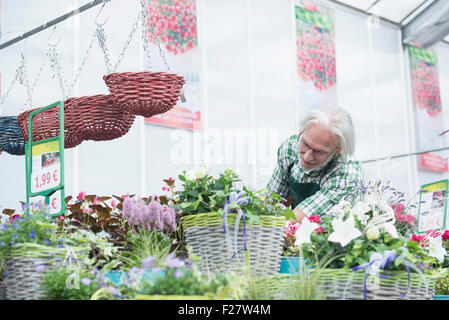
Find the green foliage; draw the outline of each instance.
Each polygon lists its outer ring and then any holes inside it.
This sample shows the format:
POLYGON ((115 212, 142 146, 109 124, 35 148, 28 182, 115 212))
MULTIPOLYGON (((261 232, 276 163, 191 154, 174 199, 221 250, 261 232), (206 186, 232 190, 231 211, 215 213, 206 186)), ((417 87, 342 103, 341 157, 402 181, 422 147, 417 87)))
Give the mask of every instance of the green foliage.
POLYGON ((185 215, 200 213, 204 213, 216 211, 223 207, 228 199, 231 192, 236 190, 235 184, 240 180, 237 175, 232 170, 227 169, 216 178, 207 174, 201 175, 195 178, 189 177, 185 171, 178 177, 183 185, 183 190, 176 192, 175 199, 176 203, 175 207, 185 215))
POLYGON ((158 278, 153 281, 149 281, 143 282, 141 291, 138 294, 153 295, 186 295, 184 296, 193 295, 205 295, 209 294, 214 295, 218 294, 225 288, 228 283, 227 275, 219 274, 208 275, 199 272, 193 269, 185 268, 168 268, 165 277, 158 278))
POLYGON ((57 225, 54 219, 50 217, 47 210, 40 204, 33 204, 21 215, 16 214, 11 216, 8 222, 4 223, 0 228, 0 253, 1 257, 5 257, 10 251, 15 244, 32 243, 49 246, 56 245, 58 244, 57 233, 57 225))
POLYGON ((446 272, 442 273, 439 277, 438 276, 435 282, 435 294, 438 295, 449 295, 449 275, 447 271, 448 270, 443 270, 446 272))
POLYGON ((99 284, 95 281, 96 277, 92 273, 85 269, 67 268, 63 266, 60 266, 43 273, 41 287, 45 294, 45 299, 50 300, 89 300, 95 291, 99 290, 99 284))
POLYGON ((161 266, 163 265, 163 260, 171 250, 172 242, 172 238, 159 231, 154 230, 150 231, 140 228, 139 231, 129 231, 126 238, 126 241, 131 249, 126 251, 123 251, 119 259, 124 262, 123 266, 120 268, 123 270, 128 270, 133 267, 137 267, 140 268, 143 260, 151 256, 155 258, 156 265, 161 266))

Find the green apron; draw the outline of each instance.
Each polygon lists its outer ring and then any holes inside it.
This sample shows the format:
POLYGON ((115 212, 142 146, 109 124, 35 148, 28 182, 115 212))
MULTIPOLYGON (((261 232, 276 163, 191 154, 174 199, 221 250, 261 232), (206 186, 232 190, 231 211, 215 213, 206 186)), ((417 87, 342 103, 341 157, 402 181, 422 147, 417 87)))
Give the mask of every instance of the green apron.
MULTIPOLYGON (((288 179, 289 185, 290 197, 292 197, 294 201, 292 207, 293 210, 297 206, 303 201, 307 198, 312 196, 321 189, 320 183, 300 183, 294 180, 291 174, 291 170, 295 162, 294 160, 288 167, 288 179)), ((332 165, 334 158, 324 167, 322 174, 321 172, 321 178, 332 165)), ((320 182, 322 181, 320 177, 320 182)))

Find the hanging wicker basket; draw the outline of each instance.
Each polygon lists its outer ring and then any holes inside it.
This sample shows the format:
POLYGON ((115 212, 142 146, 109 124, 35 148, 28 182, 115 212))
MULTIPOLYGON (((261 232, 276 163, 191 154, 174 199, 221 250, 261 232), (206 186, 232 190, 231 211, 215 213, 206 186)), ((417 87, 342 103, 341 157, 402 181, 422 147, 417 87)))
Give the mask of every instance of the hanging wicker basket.
MULTIPOLYGON (((35 115, 33 118, 33 141, 38 141, 54 137, 59 135, 60 128, 59 105, 35 115)), ((75 147, 81 143, 83 139, 80 133, 76 131, 76 125, 71 106, 64 106, 64 146, 66 149, 75 147)), ((38 110, 40 108, 35 108, 19 114, 18 119, 19 125, 25 141, 28 141, 29 137, 29 114, 34 111, 38 110)))
MULTIPOLYGON (((238 271, 245 267, 245 259, 243 254, 244 242, 249 253, 250 267, 251 271, 257 275, 277 275, 279 271, 285 232, 285 218, 272 216, 260 216, 260 224, 245 226, 246 231, 244 235, 243 230, 243 223, 241 219, 237 236, 237 244, 238 252, 235 252, 235 248, 228 248, 226 241, 226 236, 223 226, 223 220, 222 216, 213 212, 185 216, 180 218, 184 231, 186 244, 192 248, 192 252, 201 258, 198 264, 200 269, 204 271, 219 271, 224 272, 232 270, 238 271)), ((228 234, 234 244, 236 214, 227 214, 228 234)))
POLYGON ((180 95, 181 89, 185 83, 184 79, 181 75, 163 72, 152 72, 146 71, 144 72, 134 72, 114 73, 104 76, 103 78, 111 93, 114 103, 124 110, 136 115, 148 117, 167 112, 175 106, 180 95))
POLYGON ((73 111, 73 119, 76 126, 76 132, 81 136, 83 140, 87 140, 102 141, 116 139, 126 134, 131 127, 135 119, 135 115, 121 109, 114 104, 110 95, 95 95, 76 98, 70 98, 65 101, 64 105, 73 111))
POLYGON ((7 116, 3 117, 0 117, 0 153, 3 151, 13 155, 25 155, 25 146, 26 142, 22 134, 18 121, 17 116, 7 116))

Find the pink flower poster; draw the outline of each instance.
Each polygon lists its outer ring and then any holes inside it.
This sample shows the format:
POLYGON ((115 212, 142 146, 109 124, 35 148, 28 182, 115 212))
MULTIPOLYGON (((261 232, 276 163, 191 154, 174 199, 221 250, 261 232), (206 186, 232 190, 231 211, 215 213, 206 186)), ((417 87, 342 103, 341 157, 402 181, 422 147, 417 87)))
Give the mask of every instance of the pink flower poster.
MULTIPOLYGON (((440 94, 437 59, 435 48, 423 49, 409 45, 408 50, 410 59, 411 81, 413 98, 415 107, 417 134, 417 148, 421 151, 431 150, 441 148, 446 146, 446 136, 440 134, 447 129, 444 124, 440 94)), ((422 170, 428 170, 440 172, 444 172, 448 171, 448 161, 442 156, 437 153, 424 153, 419 156, 419 168, 422 170)))
POLYGON ((305 114, 310 109, 317 106, 325 104, 337 104, 336 79, 335 42, 333 11, 329 8, 321 7, 310 1, 300 0, 295 0, 296 43, 297 65, 297 84, 297 96, 301 114, 305 114))
POLYGON ((183 95, 185 99, 180 98, 174 108, 167 112, 145 119, 145 123, 189 130, 201 130, 200 91, 200 53, 198 47, 197 24, 196 0, 147 0, 146 5, 148 16, 153 27, 148 26, 148 39, 151 47, 146 58, 146 65, 153 71, 166 71, 166 61, 170 69, 169 73, 176 73, 183 76, 186 82, 183 88, 183 95))

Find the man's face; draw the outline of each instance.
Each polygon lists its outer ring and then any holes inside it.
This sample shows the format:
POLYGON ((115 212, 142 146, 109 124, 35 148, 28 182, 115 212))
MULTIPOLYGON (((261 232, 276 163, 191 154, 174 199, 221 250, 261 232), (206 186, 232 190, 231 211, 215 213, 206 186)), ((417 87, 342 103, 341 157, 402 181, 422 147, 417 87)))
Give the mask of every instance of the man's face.
POLYGON ((300 136, 299 151, 301 165, 304 169, 309 170, 324 166, 332 157, 334 154, 338 154, 342 151, 339 145, 339 138, 329 130, 314 123, 310 123, 300 136))

